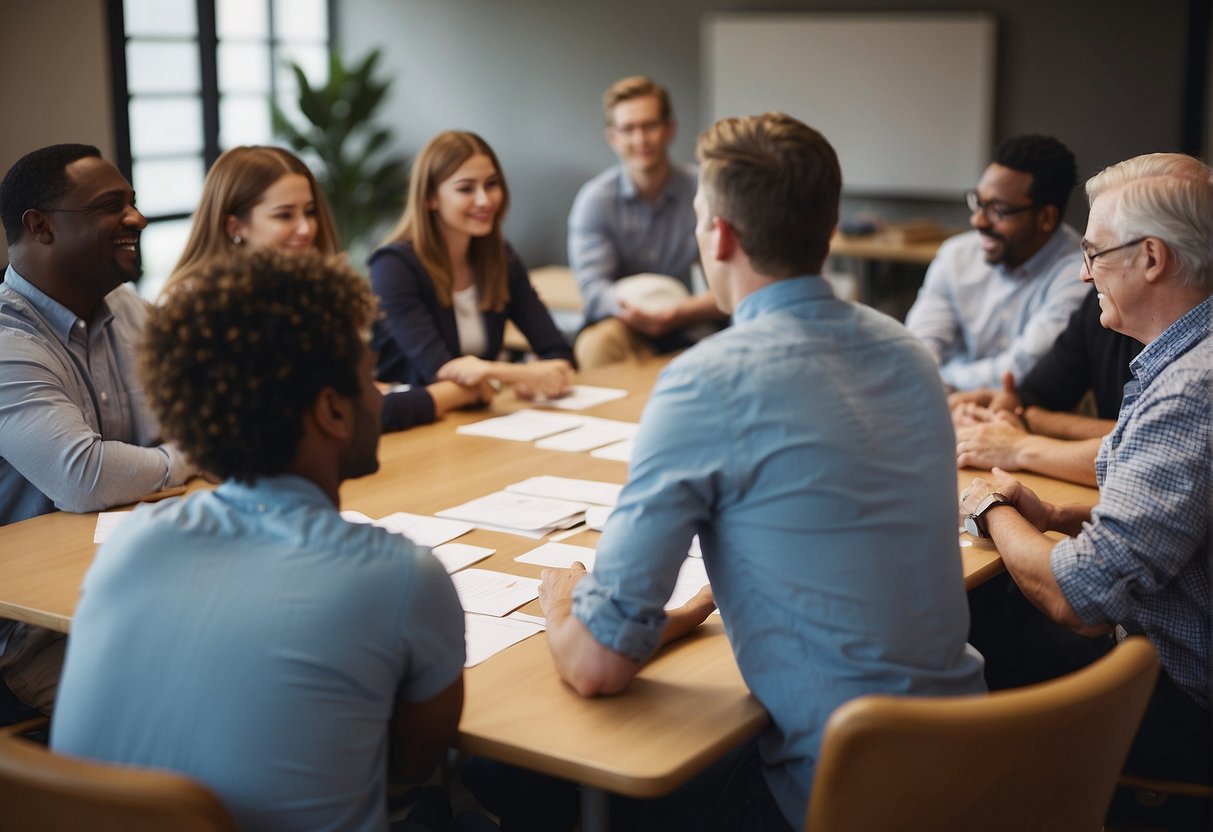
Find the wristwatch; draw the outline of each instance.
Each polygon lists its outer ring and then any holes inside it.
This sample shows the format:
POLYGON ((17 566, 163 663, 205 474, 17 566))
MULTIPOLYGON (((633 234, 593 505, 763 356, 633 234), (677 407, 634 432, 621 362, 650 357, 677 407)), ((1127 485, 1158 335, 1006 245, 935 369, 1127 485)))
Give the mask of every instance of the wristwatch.
POLYGON ((992 508, 999 505, 1010 505, 1011 501, 1004 495, 996 491, 990 493, 977 507, 975 511, 964 518, 964 527, 969 534, 979 538, 990 538, 984 515, 992 508))

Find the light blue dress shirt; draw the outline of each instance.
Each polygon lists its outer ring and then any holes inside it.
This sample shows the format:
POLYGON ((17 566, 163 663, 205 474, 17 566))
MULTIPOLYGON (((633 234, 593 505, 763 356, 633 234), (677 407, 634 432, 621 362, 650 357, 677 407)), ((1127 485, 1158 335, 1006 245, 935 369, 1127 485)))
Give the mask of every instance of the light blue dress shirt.
POLYGON ((665 368, 642 417, 626 486, 599 543, 594 571, 574 589, 574 612, 601 644, 638 661, 651 655, 666 623, 663 609, 694 534, 699 533, 707 571, 741 673, 773 720, 759 744, 768 785, 791 826, 802 826, 825 721, 836 705, 872 692, 919 695, 976 693, 984 689, 981 657, 966 645, 968 617, 956 528, 954 437, 939 376, 927 350, 898 322, 866 307, 839 301, 820 277, 782 280, 748 295, 737 307, 732 328, 704 340, 665 368))
POLYGON ((1010 371, 1019 382, 1052 346, 1089 289, 1080 278, 1082 263, 1078 233, 1063 224, 1038 251, 1016 269, 986 263, 978 231, 970 231, 945 241, 928 269, 922 288, 905 321, 908 328, 925 342, 940 365, 940 373, 945 383, 959 391, 985 387, 1001 388, 1003 375, 1010 371))
POLYGON ((1210 659, 1209 575, 1210 507, 1213 496, 1213 407, 1213 300, 1206 300, 1173 323, 1129 364, 1134 378, 1127 384, 1118 423, 1103 442, 1095 462, 1100 498, 1081 534, 1055 545, 1050 564, 1063 594, 1077 615, 1089 624, 1117 624, 1129 633, 1144 633, 1157 648, 1162 665, 1173 681, 1205 708, 1209 707, 1208 671, 1210 659))
POLYGON ((693 167, 672 164, 669 183, 652 204, 640 196, 622 165, 613 166, 585 184, 576 196, 568 220, 568 252, 570 267, 578 283, 588 324, 620 313, 620 307, 614 296, 613 283, 621 278, 641 273, 658 273, 678 278, 692 292, 691 266, 698 261, 693 202, 697 187, 697 178, 693 167))
POLYGON ((107 295, 91 322, 84 321, 23 278, 10 265, 0 288, 0 526, 59 509, 77 512, 96 511, 132 501, 161 488, 182 483, 196 471, 172 446, 144 447, 158 440, 158 424, 145 404, 136 374, 135 348, 146 317, 146 303, 126 284, 107 295))
POLYGON ((51 731, 56 750, 91 758, 163 768, 188 774, 215 789, 243 829, 387 830, 385 787, 389 724, 398 700, 424 702, 449 687, 462 673, 465 622, 452 582, 430 551, 376 527, 346 523, 319 486, 302 478, 279 475, 246 486, 229 481, 213 491, 138 508, 101 547, 83 583, 51 731))

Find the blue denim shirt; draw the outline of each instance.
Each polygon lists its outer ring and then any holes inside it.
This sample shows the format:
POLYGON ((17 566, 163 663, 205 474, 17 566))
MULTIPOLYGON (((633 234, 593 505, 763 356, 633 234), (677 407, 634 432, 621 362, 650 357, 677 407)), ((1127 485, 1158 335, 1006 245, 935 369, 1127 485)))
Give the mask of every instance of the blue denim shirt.
POLYGON ((710 581, 741 673, 773 720, 759 744, 768 784, 791 826, 802 826, 825 719, 839 703, 870 692, 925 695, 974 693, 984 689, 981 658, 966 645, 968 618, 956 528, 954 436, 936 366, 924 346, 899 323, 866 307, 839 301, 820 277, 784 279, 752 293, 737 306, 733 327, 705 340, 667 366, 654 389, 636 438, 629 479, 599 543, 594 572, 576 586, 573 611, 601 644, 638 661, 655 650, 665 623, 663 609, 693 535, 699 533, 710 581))

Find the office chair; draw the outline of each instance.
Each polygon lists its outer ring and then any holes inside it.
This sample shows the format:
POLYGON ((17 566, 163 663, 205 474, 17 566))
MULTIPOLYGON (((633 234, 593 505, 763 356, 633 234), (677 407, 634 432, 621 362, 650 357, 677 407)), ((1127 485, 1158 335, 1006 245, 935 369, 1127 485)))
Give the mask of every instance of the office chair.
POLYGON ((1047 830, 1100 830, 1119 775, 1159 673, 1156 651, 1146 638, 1133 637, 1090 666, 1056 680, 981 696, 916 698, 878 695, 861 697, 837 708, 827 723, 806 820, 806 832, 847 832, 851 830, 1047 830))
POLYGON ((88 828, 94 832, 154 832, 235 832, 236 824, 224 806, 210 790, 183 775, 163 771, 114 765, 57 754, 40 745, 13 735, 0 734, 0 826, 8 832, 63 832, 88 828))

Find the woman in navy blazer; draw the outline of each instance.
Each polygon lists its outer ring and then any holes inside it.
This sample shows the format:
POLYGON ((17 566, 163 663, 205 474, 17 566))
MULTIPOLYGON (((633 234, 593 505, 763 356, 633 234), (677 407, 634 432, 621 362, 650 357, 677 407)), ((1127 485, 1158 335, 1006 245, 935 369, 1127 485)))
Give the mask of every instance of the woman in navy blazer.
POLYGON ((470 132, 448 131, 438 135, 424 147, 413 165, 406 208, 395 229, 369 259, 372 285, 384 314, 376 324, 372 343, 379 355, 378 378, 416 385, 446 379, 471 388, 492 381, 514 384, 515 393, 523 397, 560 395, 572 385, 573 352, 532 287, 521 260, 503 238, 500 228, 509 204, 508 189, 495 154, 480 137, 470 132), (506 320, 513 321, 527 339, 539 360, 524 364, 498 361, 506 320))

